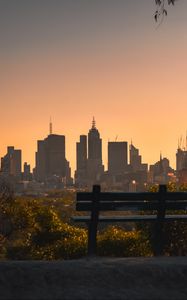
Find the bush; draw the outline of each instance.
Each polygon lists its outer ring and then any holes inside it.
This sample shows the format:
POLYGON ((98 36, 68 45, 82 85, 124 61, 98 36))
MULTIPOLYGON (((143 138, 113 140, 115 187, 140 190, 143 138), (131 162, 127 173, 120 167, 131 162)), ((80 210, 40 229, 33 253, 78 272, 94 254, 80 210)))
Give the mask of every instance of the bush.
MULTIPOLYGON (((187 223, 184 221, 174 221, 170 222, 166 221, 168 222, 164 222, 163 229, 163 235, 164 249, 163 254, 167 256, 174 256, 187 255, 187 223)), ((156 227, 156 223, 137 223, 136 226, 136 230, 140 230, 142 235, 147 236, 150 242, 151 248, 153 252, 157 245, 156 244, 156 232, 157 228, 156 227)), ((186 192, 187 190, 187 185, 185 184, 178 186, 174 183, 169 183, 167 186, 167 190, 170 192, 177 192, 175 191, 186 192)), ((170 210, 172 211, 167 211, 168 214, 186 214, 186 211, 179 211, 170 210)), ((150 191, 154 192, 158 191, 158 186, 151 186, 150 191)))
POLYGON ((54 252, 54 255, 55 259, 62 259, 60 258, 67 259, 74 259, 82 257, 86 255, 87 253, 87 237, 83 235, 79 237, 77 237, 77 236, 64 239, 64 240, 59 243, 58 244, 54 252))
POLYGON ((58 231, 35 230, 32 234, 28 234, 27 238, 19 240, 11 241, 7 244, 6 249, 6 258, 14 260, 27 260, 31 259, 36 260, 43 260, 68 259, 79 258, 86 255, 87 247, 87 233, 84 229, 80 229, 69 225, 62 222, 58 231))
POLYGON ((130 257, 135 256, 151 256, 152 254, 150 245, 148 240, 143 236, 142 236, 140 231, 132 231, 128 232, 119 227, 115 226, 109 226, 104 232, 99 235, 98 236, 98 254, 104 256, 130 257))

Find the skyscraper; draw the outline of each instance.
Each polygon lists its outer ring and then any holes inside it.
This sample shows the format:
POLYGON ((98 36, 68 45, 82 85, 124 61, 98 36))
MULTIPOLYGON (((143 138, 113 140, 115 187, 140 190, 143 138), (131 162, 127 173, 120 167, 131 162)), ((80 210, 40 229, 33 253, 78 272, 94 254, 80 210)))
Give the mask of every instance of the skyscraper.
POLYGON ((127 142, 109 142, 108 145, 108 170, 109 174, 113 175, 118 174, 123 174, 127 169, 127 142))
POLYGON ((148 165, 143 163, 142 162, 142 157, 143 156, 139 155, 139 149, 136 148, 132 143, 131 141, 130 150, 130 165, 132 169, 133 172, 142 171, 146 171, 146 173, 148 169, 148 165))
POLYGON ((20 180, 21 178, 21 150, 17 150, 12 146, 8 146, 7 149, 7 154, 3 157, 1 159, 1 173, 5 176, 13 176, 15 179, 20 180))
POLYGON ((38 141, 37 145, 36 160, 36 165, 35 174, 37 180, 41 182, 49 181, 54 180, 58 180, 60 183, 63 179, 67 183, 70 179, 70 172, 69 163, 66 159, 65 154, 65 136, 63 135, 52 134, 52 126, 50 122, 50 133, 47 138, 43 139, 45 140, 38 141))
POLYGON ((178 147, 176 155, 176 166, 177 176, 179 184, 187 183, 187 132, 186 134, 186 138, 184 139, 183 140, 182 135, 180 139, 179 140, 178 147))
POLYGON ((23 175, 22 176, 24 181, 31 181, 32 179, 32 175, 30 171, 30 165, 26 162, 25 161, 24 166, 23 175))
POLYGON ((86 176, 87 158, 87 136, 85 135, 81 135, 80 137, 80 141, 76 143, 76 163, 75 180, 75 184, 78 186, 85 186, 86 184, 86 176))
POLYGON ((131 142, 130 149, 130 164, 132 167, 133 171, 136 171, 140 169, 141 161, 141 156, 139 154, 139 149, 135 148, 135 147, 131 142))
POLYGON ((80 135, 80 142, 77 142, 76 145, 76 150, 77 158, 76 163, 77 161, 77 170, 84 170, 86 169, 87 155, 87 136, 85 135, 80 135))
POLYGON ((169 160, 166 158, 162 158, 162 155, 160 155, 160 160, 153 165, 150 165, 150 170, 149 172, 150 178, 153 184, 154 183, 162 184, 166 184, 170 181, 170 177, 174 172, 174 171, 170 166, 169 160))
POLYGON ((187 150, 185 149, 181 150, 183 149, 179 148, 177 149, 176 158, 176 170, 179 171, 184 170, 182 169, 187 169, 187 150))
POLYGON ((100 137, 99 131, 97 130, 96 125, 95 119, 93 117, 92 126, 90 130, 89 129, 88 138, 88 160, 96 160, 100 163, 102 164, 102 141, 100 137))
POLYGON ((94 118, 93 117, 92 126, 88 133, 88 158, 87 155, 87 138, 85 135, 81 135, 80 138, 80 142, 78 142, 76 146, 77 160, 77 169, 75 173, 75 180, 78 185, 92 186, 95 183, 99 183, 104 172, 104 167, 102 164, 102 141, 98 130, 96 127, 96 123, 94 118))

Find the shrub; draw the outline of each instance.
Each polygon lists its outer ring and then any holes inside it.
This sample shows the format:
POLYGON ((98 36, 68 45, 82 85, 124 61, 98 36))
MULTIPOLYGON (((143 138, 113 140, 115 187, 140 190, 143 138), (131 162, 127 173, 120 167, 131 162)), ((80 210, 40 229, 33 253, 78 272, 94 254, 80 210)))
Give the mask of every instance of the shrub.
POLYGON ((143 236, 142 236, 140 231, 129 231, 131 232, 126 231, 119 227, 115 226, 109 226, 104 232, 99 235, 98 236, 98 255, 109 256, 127 257, 134 256, 148 256, 152 255, 151 248, 148 240, 143 236))
MULTIPOLYGON (((164 255, 170 256, 187 255, 187 223, 184 221, 173 221, 171 222, 164 222, 163 231, 164 251, 164 255)), ((156 246, 156 238, 155 240, 156 232, 156 223, 137 223, 136 226, 136 230, 140 230, 142 235, 147 236, 148 240, 149 239, 152 251, 154 251, 154 250, 156 246)), ((187 190, 187 185, 185 184, 178 186, 174 183, 169 183, 167 186, 167 190, 170 192, 182 191, 186 192, 187 190)), ((172 211, 167 211, 168 214, 186 214, 186 211, 177 210, 179 211, 170 210, 172 211)), ((149 190, 153 192, 158 191, 158 186, 152 186, 149 190)))
POLYGON ((43 231, 35 230, 32 234, 28 234, 26 239, 11 241, 7 244, 6 249, 6 258, 14 260, 27 260, 31 259, 36 260, 43 260, 68 259, 79 258, 86 255, 87 247, 87 233, 84 229, 80 229, 69 225, 62 222, 58 231, 43 231))

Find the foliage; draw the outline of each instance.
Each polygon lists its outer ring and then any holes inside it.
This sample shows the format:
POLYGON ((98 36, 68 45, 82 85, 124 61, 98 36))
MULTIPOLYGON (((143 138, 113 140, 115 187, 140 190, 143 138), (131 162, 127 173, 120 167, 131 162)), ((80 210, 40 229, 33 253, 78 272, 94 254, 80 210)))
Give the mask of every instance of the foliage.
MULTIPOLYGON (((170 182, 167 185, 167 191, 172 192, 186 192, 187 190, 187 184, 183 183, 185 184, 177 185, 176 183, 170 182)), ((153 185, 149 187, 149 191, 152 192, 158 192, 159 188, 159 186, 157 185, 153 185)))
POLYGON ((0 184, 0 240, 1 246, 0 257, 8 259, 64 259, 80 257, 86 254, 87 244, 87 233, 84 229, 80 229, 65 223, 65 218, 69 219, 72 212, 74 203, 74 194, 69 192, 55 194, 56 199, 52 198, 51 193, 48 197, 33 199, 29 197, 14 197, 12 190, 8 182, 2 181, 0 184), (67 206, 69 210, 67 211, 67 206))
POLYGON ((64 222, 70 223, 71 221, 71 216, 75 214, 75 192, 73 191, 55 191, 51 190, 53 191, 48 191, 47 196, 42 198, 39 198, 38 200, 42 206, 46 206, 51 208, 57 212, 60 218, 61 218, 65 221, 64 222))
MULTIPOLYGON (((40 206, 34 202, 29 204, 32 208, 29 215, 27 215, 29 220, 26 227, 22 227, 22 229, 16 231, 10 240, 7 241, 6 246, 6 257, 9 259, 48 259, 46 260, 55 259, 64 259, 80 257, 86 253, 87 235, 85 230, 77 228, 62 222, 56 212, 50 208, 40 206)), ((29 213, 28 209, 25 210, 29 213)), ((28 208, 26 203, 25 206, 28 208)))
POLYGON ((155 0, 155 4, 157 5, 157 9, 154 16, 156 23, 160 18, 164 18, 162 17, 167 16, 167 12, 166 7, 167 3, 169 6, 170 4, 173 5, 175 4, 176 0, 155 0))
MULTIPOLYGON (((187 255, 187 223, 184 221, 175 221, 171 222, 165 222, 164 225, 163 230, 164 250, 164 254, 167 255, 172 256, 183 255, 187 255)), ((141 234, 147 237, 150 242, 151 247, 153 252, 156 245, 155 244, 155 237, 157 233, 157 231, 156 224, 150 223, 145 222, 144 224, 137 223, 136 225, 136 229, 141 231, 141 234)), ((167 190, 170 192, 177 192, 175 191, 186 192, 187 190, 187 185, 185 184, 178 186, 174 183, 169 183, 167 186, 167 190)), ((170 211, 166 213, 173 214, 186 214, 186 211, 170 211)), ((150 186, 150 191, 155 192, 159 191, 158 190, 158 186, 152 186, 151 188, 150 186)))
POLYGON ((98 236, 98 253, 99 255, 110 256, 118 256, 122 257, 135 256, 148 256, 152 255, 151 248, 148 240, 143 235, 142 236, 140 231, 126 231, 123 229, 117 226, 109 226, 104 232, 99 235, 98 236))
MULTIPOLYGON (((87 229, 76 227, 65 221, 70 218, 73 211, 74 202, 73 198, 62 195, 58 198, 47 197, 34 199, 21 197, 15 198, 13 194, 6 189, 1 189, 5 191, 5 198, 2 193, 0 199, 0 230, 0 242, 1 248, 0 255, 0 259, 40 260, 69 259, 78 258, 86 255, 87 251, 87 229), (71 204, 71 210, 67 212, 65 204, 71 204), (2 226, 2 219, 6 228, 6 231, 2 226)), ((142 225, 138 223, 135 231, 128 231, 120 227, 115 226, 103 227, 102 231, 98 233, 98 255, 127 257, 128 256, 149 256, 153 255, 154 243, 154 224, 146 223, 142 225)), ((165 246, 164 251, 165 255, 187 255, 187 224, 184 222, 169 222, 164 224, 164 228, 165 246)), ((173 183, 168 184, 168 191, 187 191, 187 184, 179 187, 173 183)), ((152 186, 149 190, 154 192, 158 191, 158 186, 152 186)))
POLYGON ((6 178, 0 177, 0 236, 2 236, 2 239, 1 237, 0 241, 4 240, 4 238, 10 236, 13 230, 12 218, 11 217, 13 216, 12 209, 15 202, 14 194, 13 191, 12 187, 8 181, 7 182, 6 178))
POLYGON ((55 252, 55 259, 62 259, 60 258, 68 259, 72 259, 81 257, 86 255, 87 251, 87 232, 86 230, 77 228, 69 225, 69 229, 70 230, 66 231, 66 237, 58 243, 58 247, 56 247, 55 252))

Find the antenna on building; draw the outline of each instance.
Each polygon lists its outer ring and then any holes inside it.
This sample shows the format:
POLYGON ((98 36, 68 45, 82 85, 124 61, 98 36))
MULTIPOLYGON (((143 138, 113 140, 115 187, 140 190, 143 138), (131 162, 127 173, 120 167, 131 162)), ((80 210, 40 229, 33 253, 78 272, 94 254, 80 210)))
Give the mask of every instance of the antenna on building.
POLYGON ((118 135, 116 135, 115 139, 115 143, 117 141, 118 135))
POLYGON ((160 161, 162 161, 162 152, 160 150, 160 161))
POLYGON ((49 130, 49 134, 52 135, 52 121, 50 116, 49 130))
POLYGON ((182 134, 180 138, 180 143, 179 144, 181 150, 182 147, 182 134))
POLYGON ((95 129, 96 127, 96 122, 94 117, 93 115, 92 125, 92 129, 95 129))
POLYGON ((184 152, 185 150, 185 138, 183 138, 182 141, 182 148, 184 152))
POLYGON ((186 132, 186 149, 185 149, 187 152, 187 129, 186 132))

